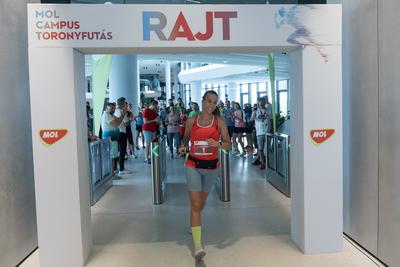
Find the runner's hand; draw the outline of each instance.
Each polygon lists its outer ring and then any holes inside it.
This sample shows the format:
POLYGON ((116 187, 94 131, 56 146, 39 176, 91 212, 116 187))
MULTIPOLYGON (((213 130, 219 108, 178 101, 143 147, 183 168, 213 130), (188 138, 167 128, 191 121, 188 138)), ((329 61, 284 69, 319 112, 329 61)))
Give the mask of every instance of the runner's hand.
POLYGON ((180 146, 178 150, 178 152, 182 155, 186 154, 185 153, 186 147, 184 146, 180 146))
POLYGON ((218 147, 218 141, 215 140, 211 138, 205 140, 207 141, 209 146, 216 147, 218 147))

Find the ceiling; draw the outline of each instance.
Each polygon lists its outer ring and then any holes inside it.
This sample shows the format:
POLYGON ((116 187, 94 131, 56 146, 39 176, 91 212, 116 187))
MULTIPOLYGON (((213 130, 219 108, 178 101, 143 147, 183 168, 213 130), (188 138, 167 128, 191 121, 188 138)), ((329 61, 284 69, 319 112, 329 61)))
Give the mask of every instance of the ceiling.
MULTIPOLYGON (((171 81, 174 81, 174 73, 173 68, 178 68, 177 74, 179 71, 179 62, 200 63, 201 65, 208 64, 240 65, 243 66, 243 72, 239 74, 231 75, 221 73, 220 77, 214 77, 213 79, 209 79, 205 76, 198 80, 200 80, 206 83, 217 83, 239 82, 264 81, 268 78, 267 73, 268 59, 267 54, 243 53, 237 53, 199 54, 194 53, 190 54, 155 54, 137 55, 139 60, 139 69, 141 75, 157 75, 162 83, 165 81, 165 62, 170 62, 171 68, 171 81), (251 72, 251 68, 245 66, 252 66, 263 67, 256 70, 251 72)), ((276 79, 288 79, 289 64, 287 55, 279 53, 275 55, 275 65, 276 79)), ((86 56, 86 75, 91 75, 92 71, 92 56, 86 56)))

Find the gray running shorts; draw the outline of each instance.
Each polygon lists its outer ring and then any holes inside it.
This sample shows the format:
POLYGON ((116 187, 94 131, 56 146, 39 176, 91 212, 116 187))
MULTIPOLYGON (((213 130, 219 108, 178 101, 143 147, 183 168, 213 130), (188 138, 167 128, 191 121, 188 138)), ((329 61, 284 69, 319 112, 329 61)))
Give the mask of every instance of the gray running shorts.
POLYGON ((219 172, 219 168, 212 170, 195 168, 186 166, 186 177, 188 189, 188 191, 193 192, 205 192, 209 193, 214 185, 219 172))

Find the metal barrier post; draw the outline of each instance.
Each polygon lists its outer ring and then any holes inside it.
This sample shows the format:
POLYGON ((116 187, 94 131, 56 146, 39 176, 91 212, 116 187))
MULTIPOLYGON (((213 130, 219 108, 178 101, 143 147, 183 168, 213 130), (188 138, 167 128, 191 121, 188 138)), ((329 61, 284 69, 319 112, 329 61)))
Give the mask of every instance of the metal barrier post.
POLYGON ((153 140, 151 144, 151 155, 152 175, 153 197, 153 204, 162 204, 164 200, 164 195, 166 187, 166 153, 165 136, 161 137, 158 137, 153 140))
POLYGON ((230 197, 230 164, 229 151, 221 149, 220 148, 219 155, 220 161, 220 165, 219 176, 216 183, 216 189, 219 194, 220 198, 220 200, 224 202, 228 202, 231 200, 230 197))

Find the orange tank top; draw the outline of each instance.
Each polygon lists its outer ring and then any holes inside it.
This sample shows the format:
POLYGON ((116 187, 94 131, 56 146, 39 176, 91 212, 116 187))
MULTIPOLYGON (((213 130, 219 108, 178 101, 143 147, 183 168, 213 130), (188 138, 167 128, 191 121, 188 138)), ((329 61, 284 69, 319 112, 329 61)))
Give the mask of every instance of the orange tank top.
MULTIPOLYGON (((199 125, 198 120, 198 116, 196 116, 194 123, 191 129, 191 143, 189 152, 190 156, 202 160, 213 160, 218 159, 218 147, 209 146, 206 140, 210 138, 215 139, 213 140, 219 141, 219 133, 217 125, 217 119, 214 115, 212 122, 209 126, 204 127, 199 125)), ((194 162, 187 158, 186 162, 186 166, 195 167, 196 165, 194 162)))

